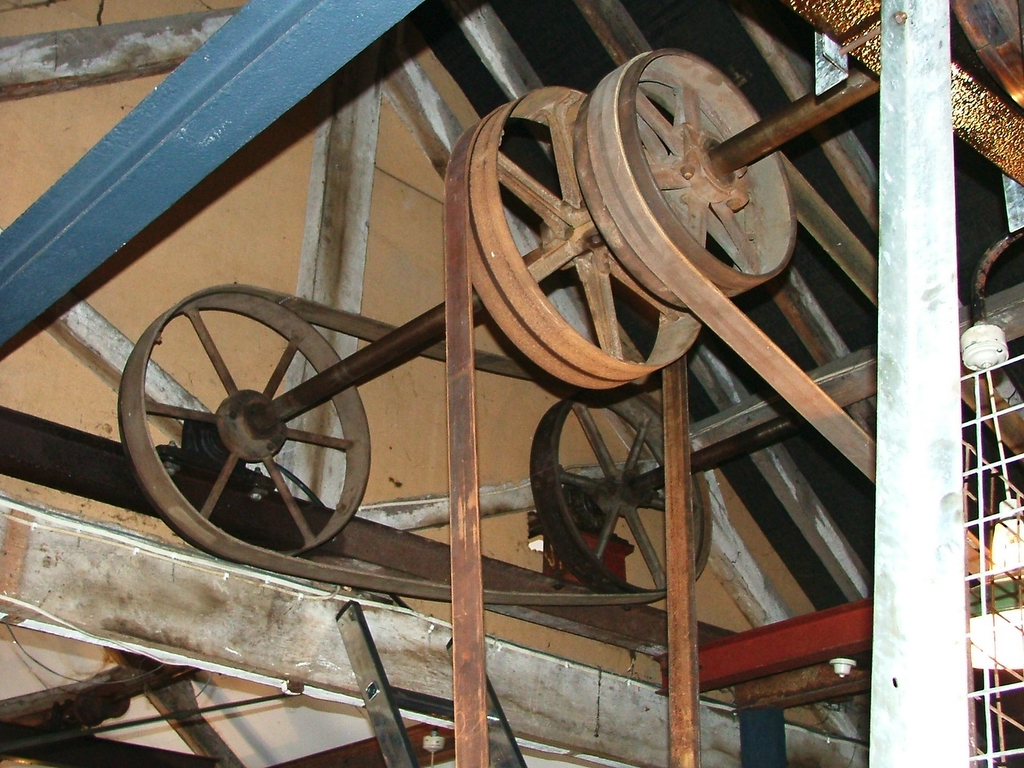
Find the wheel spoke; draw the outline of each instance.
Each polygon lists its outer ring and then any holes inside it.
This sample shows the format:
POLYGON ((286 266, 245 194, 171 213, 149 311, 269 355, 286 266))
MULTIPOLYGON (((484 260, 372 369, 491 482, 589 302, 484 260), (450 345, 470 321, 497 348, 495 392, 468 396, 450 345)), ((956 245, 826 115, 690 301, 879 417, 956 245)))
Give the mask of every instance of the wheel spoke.
POLYGON ((649 161, 649 166, 657 187, 664 192, 685 189, 689 189, 690 184, 683 176, 680 170, 680 160, 674 156, 669 155, 662 159, 649 161))
POLYGON ((520 200, 538 215, 558 233, 568 227, 572 227, 572 216, 568 206, 504 154, 499 152, 498 157, 499 181, 520 200))
POLYGON ((698 91, 685 83, 673 90, 676 103, 676 113, 673 118, 676 125, 687 124, 699 131, 702 127, 703 121, 700 105, 700 99, 698 91))
POLYGON ((666 190, 666 196, 675 214, 699 245, 704 246, 707 240, 708 218, 708 203, 689 188, 676 190, 666 190))
POLYGON ((724 203, 715 203, 710 206, 716 219, 720 222, 724 231, 724 238, 715 237, 717 241, 728 253, 740 270, 752 274, 758 274, 758 256, 749 237, 740 225, 733 211, 724 203))
POLYGON ((226 460, 200 512, 203 518, 209 519, 219 499, 222 494, 239 458, 237 453, 232 452, 226 460))
POLYGON ((217 418, 216 414, 210 412, 176 406, 155 401, 147 397, 145 406, 147 414, 163 416, 181 420, 189 420, 210 423, 216 423, 217 418))
POLYGON ((334 449, 341 451, 347 451, 354 445, 354 441, 292 428, 285 428, 285 435, 287 439, 334 449))
POLYGON ((656 588, 660 589, 665 587, 665 575, 663 565, 655 550, 636 508, 628 507, 622 511, 622 516, 626 519, 637 545, 654 580, 656 588))
POLYGON ((305 548, 310 546, 315 539, 314 535, 308 525, 277 464, 271 459, 265 459, 263 463, 274 482, 287 508, 302 536, 305 548))
POLYGON ((549 126, 556 169, 558 175, 561 194, 564 201, 575 208, 580 208, 583 204, 583 198, 576 173, 574 159, 573 131, 566 119, 566 111, 560 102, 550 111, 549 126))
POLYGON ((570 242, 560 240, 546 246, 540 246, 523 257, 532 278, 538 283, 566 265, 577 255, 578 248, 574 248, 570 242))
POLYGON ((577 418, 605 476, 609 478, 618 478, 618 473, 611 455, 589 408, 580 403, 573 403, 572 409, 577 418))
MULTIPOLYGON (((638 120, 638 126, 641 142, 648 160, 648 164, 653 168, 657 165, 662 164, 673 158, 667 147, 660 139, 655 131, 644 120, 638 120)), ((678 163, 678 158, 674 158, 677 165, 678 163)))
POLYGON ((594 552, 595 556, 601 561, 608 543, 615 528, 620 515, 617 507, 613 511, 609 512, 603 524, 594 552))
POLYGON ((629 273, 623 269, 615 259, 609 261, 612 275, 621 288, 626 291, 634 298, 653 307, 661 318, 659 322, 663 322, 667 319, 674 320, 679 317, 679 310, 669 307, 637 283, 629 273))
POLYGON ((642 423, 636 433, 628 454, 624 467, 624 473, 628 473, 634 470, 636 466, 646 442, 647 431, 650 423, 650 419, 648 416, 642 423))
POLYGON ((269 398, 273 398, 294 358, 298 348, 296 341, 291 339, 278 362, 267 383, 264 389, 263 394, 269 398))
POLYGON ((681 157, 684 153, 685 148, 682 144, 681 138, 674 129, 674 127, 656 105, 642 91, 638 90, 636 100, 638 114, 641 120, 648 125, 653 132, 668 149, 673 154, 681 157))
POLYGON ((618 321, 614 305, 609 270, 596 262, 601 258, 595 250, 576 258, 575 265, 583 286, 588 307, 597 336, 599 346, 603 351, 619 360, 623 360, 623 350, 618 321))
POLYGON ((238 391, 235 383, 223 359, 197 309, 190 308, 185 312, 202 344, 222 384, 229 395, 234 394, 238 391))

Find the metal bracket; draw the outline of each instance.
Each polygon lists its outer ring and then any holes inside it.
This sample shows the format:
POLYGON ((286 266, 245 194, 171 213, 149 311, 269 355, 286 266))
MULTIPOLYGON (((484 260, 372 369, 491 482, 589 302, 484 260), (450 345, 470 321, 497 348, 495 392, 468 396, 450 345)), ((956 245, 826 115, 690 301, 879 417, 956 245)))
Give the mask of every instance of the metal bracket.
POLYGON ((1008 176, 1003 175, 1003 187, 1009 232, 1012 233, 1024 228, 1024 186, 1008 176))
POLYGON ((492 768, 527 768, 525 760, 518 746, 513 733, 491 685, 488 679, 487 683, 488 705, 488 734, 490 757, 492 768))
MULTIPOLYGON (((487 717, 489 752, 491 768, 527 768, 525 760, 518 746, 517 742, 494 690, 488 678, 486 684, 488 708, 487 717)), ((448 641, 447 648, 450 655, 452 651, 452 642, 448 641)))
MULTIPOLYGON (((409 692, 391 687, 360 605, 353 601, 346 604, 337 616, 337 623, 373 729, 388 768, 419 768, 416 753, 403 722, 397 702, 411 698, 409 692)), ((491 768, 528 768, 491 684, 487 679, 487 722, 491 768)), ((450 640, 447 647, 450 654, 452 645, 450 640)))
POLYGON ((338 615, 337 622, 351 664, 375 735, 388 768, 418 768, 419 763, 398 709, 394 701, 394 696, 359 603, 349 602, 338 615))
POLYGON ((814 34, 815 52, 814 58, 815 74, 815 95, 819 96, 846 79, 849 74, 848 56, 845 50, 837 43, 817 30, 814 34))

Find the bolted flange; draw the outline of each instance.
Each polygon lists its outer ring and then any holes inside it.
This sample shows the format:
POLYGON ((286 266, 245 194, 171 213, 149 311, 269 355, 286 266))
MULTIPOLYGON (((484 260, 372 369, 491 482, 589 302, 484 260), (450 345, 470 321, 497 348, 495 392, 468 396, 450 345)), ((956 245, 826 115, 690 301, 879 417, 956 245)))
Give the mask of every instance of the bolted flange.
POLYGON ((282 422, 274 422, 269 428, 262 425, 257 417, 266 414, 271 402, 268 397, 259 392, 251 390, 239 390, 224 400, 217 411, 217 426, 220 437, 229 451, 248 461, 261 461, 274 455, 280 450, 286 440, 286 429, 282 422))

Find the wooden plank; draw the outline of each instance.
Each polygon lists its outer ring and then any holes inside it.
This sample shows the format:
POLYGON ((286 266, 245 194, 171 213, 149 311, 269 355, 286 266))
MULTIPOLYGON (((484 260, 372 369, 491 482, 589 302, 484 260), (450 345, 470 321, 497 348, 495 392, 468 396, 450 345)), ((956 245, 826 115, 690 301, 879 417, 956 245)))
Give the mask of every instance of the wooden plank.
MULTIPOLYGON (((167 722, 194 754, 216 758, 218 768, 246 768, 219 734, 202 715, 194 715, 184 719, 168 719, 167 722)), ((158 712, 166 718, 171 713, 199 710, 199 706, 191 679, 185 679, 164 687, 146 690, 145 695, 158 712)))
MULTIPOLYGON (((300 259, 296 296, 357 315, 361 309, 370 212, 377 147, 381 94, 378 81, 380 41, 366 49, 330 80, 324 94, 326 116, 316 133, 307 202, 306 223, 300 259)), ((327 338, 343 358, 356 350, 356 340, 337 333, 327 333, 327 338)))
MULTIPOLYGON (((788 453, 783 446, 772 446, 751 454, 751 459, 806 540, 848 600, 867 597, 869 593, 869 573, 860 558, 851 546, 788 453)), ((722 409, 743 399, 748 394, 743 386, 709 348, 701 346, 691 364, 695 375, 713 401, 722 409)))
MULTIPOLYGON (((840 405, 845 406, 873 396, 876 390, 876 368, 874 347, 869 347, 857 351, 842 359, 829 363, 809 372, 810 377, 833 399, 840 405)), ((718 414, 694 424, 692 431, 693 447, 695 451, 723 440, 783 415, 785 409, 779 408, 779 398, 766 398, 754 395, 718 414)), ((1003 328, 1009 341, 1024 336, 1024 285, 1019 285, 994 295, 987 303, 989 321, 1003 328)), ((969 310, 961 307, 960 332, 964 331, 970 325, 969 310)))
POLYGON ((631 16, 619 0, 574 0, 576 5, 614 62, 620 64, 642 53, 649 51, 652 47, 631 16))
POLYGON ((542 86, 540 79, 488 2, 478 3, 471 0, 444 0, 446 6, 457 22, 469 42, 507 97, 514 100, 542 86))
MULTIPOLYGON (((26 762, 30 764, 57 766, 64 768, 94 768, 99 765, 114 768, 143 765, 152 768, 215 768, 217 762, 211 758, 190 755, 170 750, 89 736, 80 736, 60 743, 25 748, 3 755, 12 757, 16 763, 26 762)), ((40 730, 0 722, 0 742, 7 743, 42 735, 40 730)))
POLYGON ((838 216, 789 160, 785 158, 783 162, 792 191, 799 221, 839 267, 843 270, 865 297, 877 307, 877 260, 838 216))
POLYGON ((443 178, 451 151, 465 127, 459 121, 423 68, 402 41, 397 41, 391 53, 391 71, 384 83, 384 93, 389 103, 409 129, 439 175, 443 178))
POLYGON ((844 677, 838 677, 831 664, 824 663, 774 675, 749 682, 737 684, 734 689, 734 700, 737 707, 741 709, 768 707, 783 709, 810 704, 831 699, 844 698, 867 692, 870 688, 870 671, 854 668, 844 677))
MULTIPOLYGON (((695 423, 692 432, 694 451, 712 445, 786 414, 788 410, 777 396, 767 397, 752 395, 716 415, 695 423)), ((876 366, 873 346, 853 353, 845 358, 822 366, 809 372, 810 377, 841 407, 874 395, 876 366)))
POLYGON ((713 524, 712 548, 707 566, 719 581, 727 593, 750 624, 755 627, 789 618, 794 614, 774 585, 769 575, 763 570, 730 520, 721 487, 715 472, 709 471, 701 475, 708 489, 708 498, 713 524))
POLYGON ((0 101, 32 96, 165 73, 172 70, 208 39, 236 12, 237 7, 219 10, 18 37, 0 38, 0 101))
POLYGON ((697 623, 695 556, 695 537, 692 500, 692 478, 690 468, 689 417, 686 357, 663 369, 663 405, 666 519, 665 525, 669 659, 668 695, 669 699, 669 739, 670 765, 682 768, 697 768, 700 764, 700 719, 698 692, 697 623))
MULTIPOLYGON (((115 390, 119 387, 121 372, 135 344, 87 302, 78 300, 72 293, 65 298, 70 306, 46 327, 47 332, 111 388, 115 390)), ((155 363, 151 363, 151 371, 146 382, 148 394, 159 402, 200 411, 208 410, 202 403, 155 363)))
MULTIPOLYGON (((83 681, 54 687, 10 698, 0 701, 0 721, 35 727, 52 726, 55 710, 74 709, 70 706, 77 698, 99 692, 105 698, 125 702, 149 689, 163 686, 184 676, 190 677, 194 671, 187 668, 158 668, 140 657, 133 657, 100 672, 83 681)), ((66 719, 69 725, 78 725, 77 718, 72 715, 66 719)))
MULTIPOLYGON (((868 223, 877 232, 878 228, 877 169, 857 137, 839 118, 840 132, 830 132, 823 128, 815 129, 812 133, 868 223)), ((731 0, 734 12, 792 102, 812 91, 813 69, 805 60, 782 41, 781 36, 772 30, 764 14, 749 0, 731 0)))
POLYGON ((490 764, 489 752, 486 656, 484 621, 482 556, 473 331, 473 290, 469 267, 470 239, 473 235, 469 220, 468 177, 466 173, 472 136, 464 135, 453 152, 453 164, 445 179, 444 244, 445 262, 445 324, 449 491, 451 499, 451 569, 453 697, 456 738, 456 768, 474 768, 490 764))
MULTIPOLYGON (((330 79, 323 95, 326 116, 316 132, 306 213, 306 222, 298 271, 296 295, 326 306, 357 314, 361 308, 377 147, 381 94, 378 80, 380 43, 378 39, 330 79)), ((288 468, 304 479, 321 499, 334 500, 340 497, 344 483, 344 466, 330 452, 300 442, 288 457, 288 468)), ((301 417, 295 427, 317 433, 341 436, 332 414, 320 409, 301 417)), ((357 350, 358 339, 328 330, 324 335, 343 359, 357 350)), ((292 365, 285 378, 284 390, 289 390, 316 373, 306 361, 292 365)))
MULTIPOLYGON (((359 704, 360 698, 333 618, 352 595, 218 560, 188 549, 113 530, 70 516, 7 502, 0 512, 0 548, 13 525, 25 528, 30 541, 22 569, 25 576, 16 589, 0 597, 0 613, 17 611, 25 627, 86 641, 140 650, 162 662, 188 665, 278 687, 286 680, 304 681, 307 695, 359 704), (32 521, 18 521, 8 514, 12 506, 26 511, 32 521)), ((536 744, 560 745, 568 756, 598 756, 636 765, 666 765, 667 756, 666 702, 653 685, 501 641, 488 640, 488 673, 510 722, 524 748, 536 744)), ((391 606, 361 601, 391 682, 398 687, 445 697, 450 696, 450 662, 445 646, 451 631, 445 622, 391 606)), ((738 727, 732 715, 702 703, 701 720, 707 743, 703 757, 730 764, 739 762, 738 727)), ((831 768, 867 766, 865 752, 804 735, 790 758, 831 768)))

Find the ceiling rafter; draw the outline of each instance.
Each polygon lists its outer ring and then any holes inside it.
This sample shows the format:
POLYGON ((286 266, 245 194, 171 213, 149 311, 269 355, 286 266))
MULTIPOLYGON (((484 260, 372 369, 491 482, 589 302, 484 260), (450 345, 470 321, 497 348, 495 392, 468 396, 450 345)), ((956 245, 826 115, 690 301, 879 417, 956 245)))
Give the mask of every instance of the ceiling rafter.
MULTIPOLYGON (((875 165, 852 129, 846 126, 842 116, 836 116, 833 125, 844 127, 834 135, 820 127, 813 129, 812 133, 865 219, 874 231, 878 232, 878 174, 875 165)), ((813 67, 788 46, 766 18, 766 14, 748 0, 730 0, 730 4, 748 35, 766 61, 790 100, 795 101, 811 91, 813 84, 813 67)))
MULTIPOLYGON (((315 135, 304 235, 299 263, 296 296, 357 315, 361 311, 375 173, 382 93, 380 83, 381 48, 389 44, 391 34, 373 42, 329 80, 323 96, 326 115, 315 135)), ((297 476, 307 478, 319 498, 340 498, 344 485, 344 474, 339 472, 330 453, 302 443, 296 445, 285 463, 297 476)), ((295 424, 310 432, 339 436, 334 430, 331 413, 321 410, 307 414, 295 424)), ((342 359, 357 351, 357 338, 328 330, 323 335, 342 359)), ((289 367, 282 389, 288 391, 316 373, 308 361, 289 367)))
POLYGON ((165 73, 171 71, 208 39, 236 12, 237 8, 203 12, 17 37, 0 38, 0 101, 22 98, 165 73))
MULTIPOLYGON (((158 659, 227 673, 269 685, 285 679, 304 680, 307 693, 353 702, 360 700, 334 619, 340 606, 351 597, 136 536, 113 531, 81 519, 7 502, 0 524, 8 566, 20 576, 0 606, 28 628, 142 649, 158 659), (254 614, 269 622, 259 633, 239 631, 254 614), (51 550, 69 553, 54 563, 45 556, 51 550), (12 538, 25 539, 23 548, 12 546, 12 538), (45 612, 37 613, 30 607, 44 602, 45 612), (139 600, 142 592, 156 599, 139 600)), ((665 764, 665 701, 649 684, 494 640, 488 650, 489 675, 510 722, 527 749, 532 741, 564 745, 570 754, 599 755, 641 764, 665 764), (545 690, 543 697, 509 695, 521 690, 545 690)), ((450 695, 450 663, 445 644, 449 630, 440 621, 376 602, 362 604, 392 685, 442 696, 450 695)), ((824 736, 794 739, 795 756, 829 768, 864 764, 864 750, 830 744, 824 736)), ((738 761, 738 727, 732 716, 703 704, 702 724, 721 750, 738 761)))

